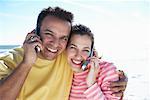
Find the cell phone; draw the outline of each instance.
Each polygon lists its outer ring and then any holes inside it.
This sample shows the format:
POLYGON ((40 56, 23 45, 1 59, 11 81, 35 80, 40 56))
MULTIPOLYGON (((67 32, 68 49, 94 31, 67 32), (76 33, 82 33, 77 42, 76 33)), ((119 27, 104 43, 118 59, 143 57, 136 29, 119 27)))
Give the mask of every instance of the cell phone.
MULTIPOLYGON (((82 65, 82 70, 85 70, 86 69, 88 64, 89 64, 90 61, 89 60, 85 60, 82 65)), ((94 52, 93 51, 93 47, 90 53, 89 57, 92 57, 94 52)))
MULTIPOLYGON (((39 45, 35 46, 35 50, 36 52, 40 52, 41 50, 39 46, 37 46, 39 45)), ((36 33, 39 37, 39 34, 37 28, 35 30, 35 35, 36 33)))
POLYGON ((36 52, 40 52, 41 50, 39 46, 37 46, 39 45, 35 46, 35 50, 36 52))

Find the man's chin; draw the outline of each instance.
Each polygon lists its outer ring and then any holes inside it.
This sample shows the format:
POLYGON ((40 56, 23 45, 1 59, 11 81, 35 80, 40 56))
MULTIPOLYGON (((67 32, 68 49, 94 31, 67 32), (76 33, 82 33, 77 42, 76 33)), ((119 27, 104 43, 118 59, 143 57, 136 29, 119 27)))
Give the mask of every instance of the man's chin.
POLYGON ((57 55, 46 55, 42 57, 47 60, 52 60, 56 59, 57 55))
POLYGON ((57 56, 57 54, 53 55, 55 54, 51 55, 50 54, 48 55, 44 54, 46 55, 42 54, 40 54, 39 57, 46 60, 54 60, 57 56))
POLYGON ((52 60, 56 59, 56 57, 46 57, 46 60, 52 60))

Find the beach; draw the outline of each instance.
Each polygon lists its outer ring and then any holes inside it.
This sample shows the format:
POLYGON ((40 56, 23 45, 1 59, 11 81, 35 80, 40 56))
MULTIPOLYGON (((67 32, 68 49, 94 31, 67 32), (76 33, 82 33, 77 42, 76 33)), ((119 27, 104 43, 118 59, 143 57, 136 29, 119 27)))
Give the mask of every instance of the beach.
POLYGON ((148 71, 149 73, 148 63, 146 61, 139 60, 141 61, 133 61, 127 62, 129 66, 127 67, 135 67, 133 68, 126 68, 127 70, 126 72, 128 76, 128 83, 125 93, 124 100, 150 100, 150 88, 149 81, 150 83, 149 79, 149 75, 148 71), (147 63, 147 65, 145 64, 147 63))

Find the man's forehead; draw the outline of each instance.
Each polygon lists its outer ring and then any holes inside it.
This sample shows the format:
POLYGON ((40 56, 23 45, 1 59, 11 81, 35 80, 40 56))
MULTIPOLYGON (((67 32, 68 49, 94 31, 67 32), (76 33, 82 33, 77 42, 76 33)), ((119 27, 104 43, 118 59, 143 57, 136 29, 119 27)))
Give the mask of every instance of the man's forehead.
POLYGON ((69 37, 70 32, 65 32, 64 30, 64 32, 56 29, 54 28, 45 28, 41 30, 43 34, 44 33, 47 33, 52 34, 57 37, 69 37))
POLYGON ((59 22, 64 23, 70 25, 72 24, 68 21, 55 16, 47 15, 49 16, 46 16, 43 20, 41 24, 44 22, 44 23, 47 22, 59 22))
POLYGON ((44 20, 42 23, 41 27, 41 31, 44 31, 49 30, 53 32, 54 33, 65 35, 69 35, 71 30, 71 23, 67 22, 68 21, 56 20, 44 20))

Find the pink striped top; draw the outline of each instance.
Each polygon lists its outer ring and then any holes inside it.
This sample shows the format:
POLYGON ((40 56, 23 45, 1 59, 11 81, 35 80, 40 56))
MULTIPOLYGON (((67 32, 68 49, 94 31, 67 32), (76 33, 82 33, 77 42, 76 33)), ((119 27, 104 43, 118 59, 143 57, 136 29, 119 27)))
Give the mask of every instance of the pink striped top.
POLYGON ((96 83, 92 85, 92 86, 88 88, 86 82, 86 77, 88 73, 89 70, 83 71, 85 72, 78 73, 74 73, 73 80, 70 93, 69 98, 69 100, 120 100, 120 97, 116 97, 111 95, 112 92, 108 90, 107 86, 109 86, 108 82, 111 81, 117 81, 118 79, 118 74, 116 72, 116 67, 111 63, 106 62, 102 62, 100 65, 101 68, 100 69, 98 75, 96 79, 96 83))

